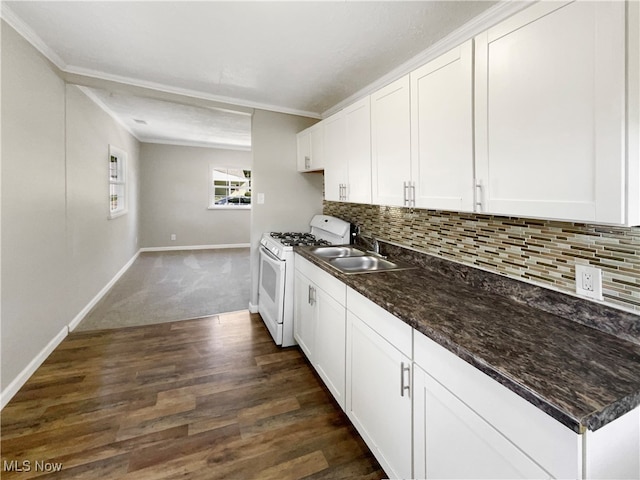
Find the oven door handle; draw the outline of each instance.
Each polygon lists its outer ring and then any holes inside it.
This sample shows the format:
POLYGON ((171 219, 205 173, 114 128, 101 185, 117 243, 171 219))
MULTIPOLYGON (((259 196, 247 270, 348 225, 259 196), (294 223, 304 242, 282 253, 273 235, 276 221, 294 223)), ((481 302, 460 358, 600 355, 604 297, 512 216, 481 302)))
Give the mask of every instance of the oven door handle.
POLYGON ((285 261, 279 258, 270 251, 263 246, 262 245, 260 251, 265 254, 272 260, 279 263, 283 263, 285 261))

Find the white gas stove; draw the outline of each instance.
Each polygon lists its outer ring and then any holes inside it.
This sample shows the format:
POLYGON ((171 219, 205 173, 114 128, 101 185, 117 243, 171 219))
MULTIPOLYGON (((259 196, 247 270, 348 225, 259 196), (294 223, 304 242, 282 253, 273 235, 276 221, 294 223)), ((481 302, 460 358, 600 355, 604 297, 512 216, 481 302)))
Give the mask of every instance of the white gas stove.
POLYGON ((264 233, 260 241, 260 265, 258 303, 258 310, 273 338, 276 343, 284 347, 296 344, 293 336, 294 262, 294 247, 301 245, 307 246, 322 245, 337 245, 350 243, 350 223, 334 217, 322 215, 315 215, 310 222, 310 232, 272 232, 264 233))

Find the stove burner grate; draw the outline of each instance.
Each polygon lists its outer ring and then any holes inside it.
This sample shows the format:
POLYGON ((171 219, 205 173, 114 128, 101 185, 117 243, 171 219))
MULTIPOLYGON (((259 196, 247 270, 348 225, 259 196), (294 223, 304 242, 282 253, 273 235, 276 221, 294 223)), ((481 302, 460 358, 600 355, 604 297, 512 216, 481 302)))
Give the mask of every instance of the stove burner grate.
POLYGON ((331 245, 331 243, 325 240, 317 239, 313 234, 297 232, 271 232, 270 236, 275 239, 279 240, 284 246, 322 246, 331 245))

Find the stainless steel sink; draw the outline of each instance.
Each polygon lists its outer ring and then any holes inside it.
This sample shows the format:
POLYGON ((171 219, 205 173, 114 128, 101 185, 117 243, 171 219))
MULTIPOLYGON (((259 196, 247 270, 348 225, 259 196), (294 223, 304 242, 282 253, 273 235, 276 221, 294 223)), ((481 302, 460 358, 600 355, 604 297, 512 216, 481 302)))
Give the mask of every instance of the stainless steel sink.
POLYGON ((354 247, 348 246, 323 246, 319 247, 311 248, 311 252, 316 255, 324 258, 341 257, 353 257, 364 256, 365 252, 361 250, 354 247))
POLYGON ((416 268, 412 266, 400 263, 396 263, 380 257, 371 255, 364 255, 360 256, 341 257, 329 258, 327 261, 328 264, 346 274, 353 274, 377 272, 388 271, 395 271, 416 268))

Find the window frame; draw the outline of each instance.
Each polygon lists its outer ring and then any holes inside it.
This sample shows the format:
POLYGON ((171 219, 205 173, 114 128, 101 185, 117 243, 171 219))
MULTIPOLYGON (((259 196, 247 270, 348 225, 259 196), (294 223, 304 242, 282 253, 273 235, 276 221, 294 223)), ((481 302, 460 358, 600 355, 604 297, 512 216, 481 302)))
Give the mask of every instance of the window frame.
POLYGON ((108 208, 109 210, 108 219, 113 219, 119 217, 128 213, 128 198, 127 175, 127 153, 122 149, 111 144, 109 145, 108 168, 108 178, 109 182, 108 195, 108 208), (115 195, 116 208, 114 208, 114 197, 115 195), (119 191, 114 194, 114 189, 119 191))
POLYGON ((238 166, 209 165, 208 184, 208 204, 207 209, 212 210, 251 210, 253 202, 252 197, 253 189, 253 185, 250 168, 238 166), (215 185, 214 172, 217 171, 223 171, 227 175, 232 175, 227 172, 236 170, 235 171, 241 170, 244 172, 249 172, 248 182, 249 184, 247 190, 252 194, 248 197, 252 199, 249 204, 216 204, 216 189, 227 188, 227 193, 226 197, 230 197, 233 188, 235 187, 230 183, 232 182, 229 178, 226 185, 215 185))

